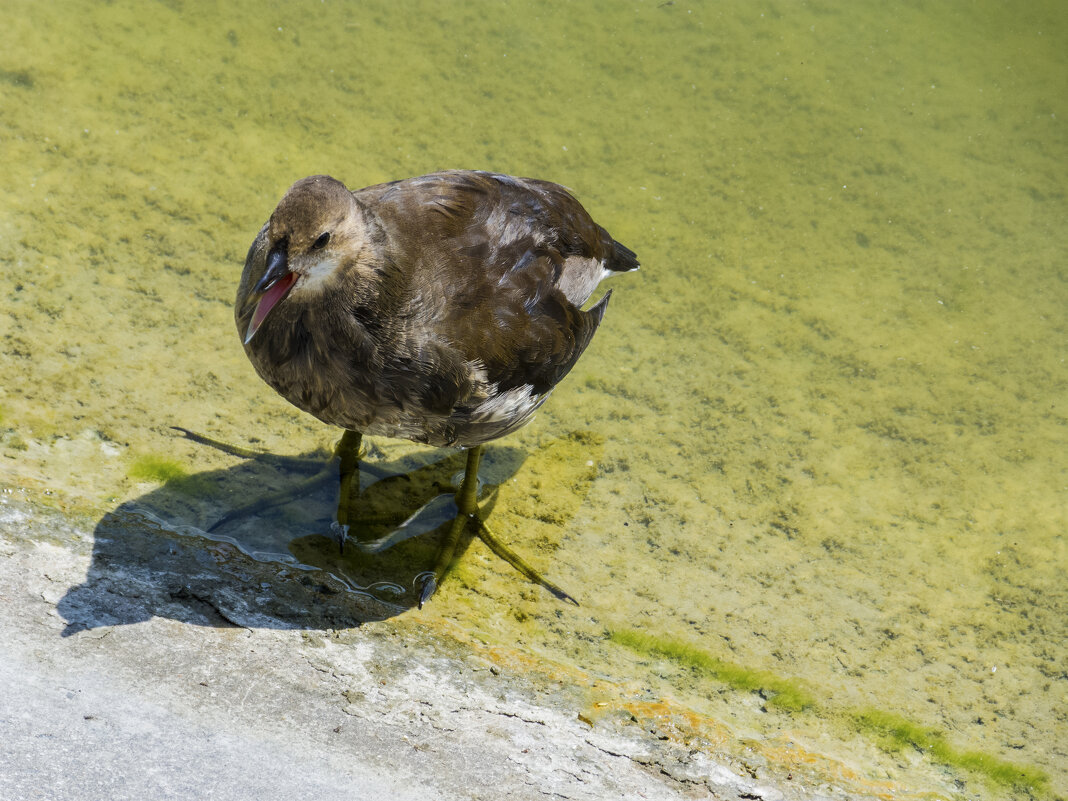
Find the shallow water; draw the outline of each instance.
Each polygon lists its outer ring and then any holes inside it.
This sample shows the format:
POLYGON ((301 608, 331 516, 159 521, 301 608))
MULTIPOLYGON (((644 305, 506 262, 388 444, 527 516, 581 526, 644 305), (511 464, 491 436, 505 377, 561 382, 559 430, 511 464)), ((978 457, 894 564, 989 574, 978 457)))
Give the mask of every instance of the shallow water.
MULTIPOLYGON (((10 3, 0 37, 1 269, 8 294, 0 324, 0 482, 65 508, 99 515, 154 491, 152 460, 173 459, 194 476, 232 469, 237 460, 176 437, 172 424, 284 455, 329 448, 337 435, 273 395, 244 360, 230 310, 246 247, 288 184, 303 175, 326 171, 354 186, 450 167, 483 168, 556 180, 572 188, 603 225, 642 257, 642 272, 618 277, 606 322, 586 355, 531 426, 489 450, 500 487, 490 520, 499 534, 582 601, 578 609, 559 604, 472 543, 432 610, 488 641, 515 642, 761 733, 806 741, 881 742, 878 733, 857 733, 858 709, 887 712, 936 732, 958 753, 973 752, 1047 773, 1052 794, 1068 795, 1065 371, 1066 324, 1068 23, 1056 2, 1007 9, 984 3, 891 5, 630 3, 277 5, 10 3), (684 660, 606 640, 609 632, 651 635, 731 665, 800 681, 817 703, 807 713, 764 712, 761 697, 733 691, 684 660)), ((371 458, 410 469, 456 455, 377 439, 371 458)), ((968 795, 1025 791, 990 788, 974 770, 948 769, 968 795)), ((906 772, 918 757, 910 746, 876 770, 906 772)))

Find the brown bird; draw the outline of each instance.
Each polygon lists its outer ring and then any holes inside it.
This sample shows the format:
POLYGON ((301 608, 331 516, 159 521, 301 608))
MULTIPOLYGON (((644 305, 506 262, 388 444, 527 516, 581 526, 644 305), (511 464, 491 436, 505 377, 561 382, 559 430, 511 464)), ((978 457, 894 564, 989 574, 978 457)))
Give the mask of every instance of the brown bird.
POLYGON ((562 599, 575 600, 539 575, 492 534, 481 519, 476 501, 477 473, 482 445, 524 426, 582 354, 602 320, 611 292, 587 311, 581 308, 603 277, 639 267, 636 255, 607 234, 565 188, 553 183, 476 171, 447 171, 351 191, 335 178, 319 175, 299 180, 288 190, 250 247, 236 299, 235 320, 245 351, 260 376, 288 401, 324 422, 346 430, 339 445, 341 489, 336 528, 342 546, 348 531, 351 506, 359 490, 358 461, 361 434, 404 438, 431 445, 469 448, 464 479, 455 499, 459 514, 444 540, 432 573, 423 574, 420 605, 432 595, 450 563, 465 522, 475 521, 479 535, 495 553, 562 599))

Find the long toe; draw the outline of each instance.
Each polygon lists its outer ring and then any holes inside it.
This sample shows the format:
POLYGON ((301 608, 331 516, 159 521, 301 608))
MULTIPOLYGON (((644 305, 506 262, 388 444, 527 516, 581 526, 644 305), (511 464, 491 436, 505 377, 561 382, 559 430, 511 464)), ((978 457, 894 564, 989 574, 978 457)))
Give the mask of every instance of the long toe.
POLYGON ((438 586, 437 576, 432 572, 427 572, 416 578, 420 583, 420 589, 418 605, 421 610, 424 604, 431 598, 436 591, 438 586))
POLYGON ((545 578, 514 551, 506 545, 493 533, 479 515, 475 515, 478 526, 478 536, 496 555, 508 563, 534 583, 543 587, 559 599, 579 607, 578 601, 572 596, 561 588, 545 578))
POLYGON ((338 543, 339 547, 339 553, 343 555, 344 553, 345 544, 348 538, 349 526, 335 521, 335 522, 331 524, 331 531, 338 543))

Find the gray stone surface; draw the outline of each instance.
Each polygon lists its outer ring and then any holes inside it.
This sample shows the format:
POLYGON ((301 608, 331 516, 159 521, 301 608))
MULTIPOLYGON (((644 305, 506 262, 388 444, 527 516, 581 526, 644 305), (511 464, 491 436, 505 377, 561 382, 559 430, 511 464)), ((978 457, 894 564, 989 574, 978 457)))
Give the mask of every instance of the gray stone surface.
POLYGON ((134 798, 316 799, 627 799, 848 797, 843 790, 761 785, 698 751, 687 749, 632 726, 590 725, 575 714, 582 702, 566 684, 502 670, 456 643, 415 626, 373 622, 380 611, 304 577, 268 581, 279 570, 213 545, 147 537, 139 558, 119 559, 109 548, 124 525, 126 549, 137 554, 136 516, 95 528, 8 498, 0 506, 0 729, 0 798, 54 801, 134 798))

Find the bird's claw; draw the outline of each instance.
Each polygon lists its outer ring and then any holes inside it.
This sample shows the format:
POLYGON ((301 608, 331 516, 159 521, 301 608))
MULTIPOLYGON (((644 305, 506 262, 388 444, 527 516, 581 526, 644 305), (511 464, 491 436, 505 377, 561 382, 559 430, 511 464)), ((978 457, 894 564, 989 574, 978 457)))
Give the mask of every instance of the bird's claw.
POLYGON ((348 537, 350 526, 346 524, 342 524, 336 521, 331 524, 331 531, 339 546, 339 552, 344 555, 344 547, 348 537))
POLYGON ((421 610, 423 606, 433 595, 438 587, 437 575, 432 571, 427 571, 416 576, 415 582, 421 582, 418 605, 421 610))

